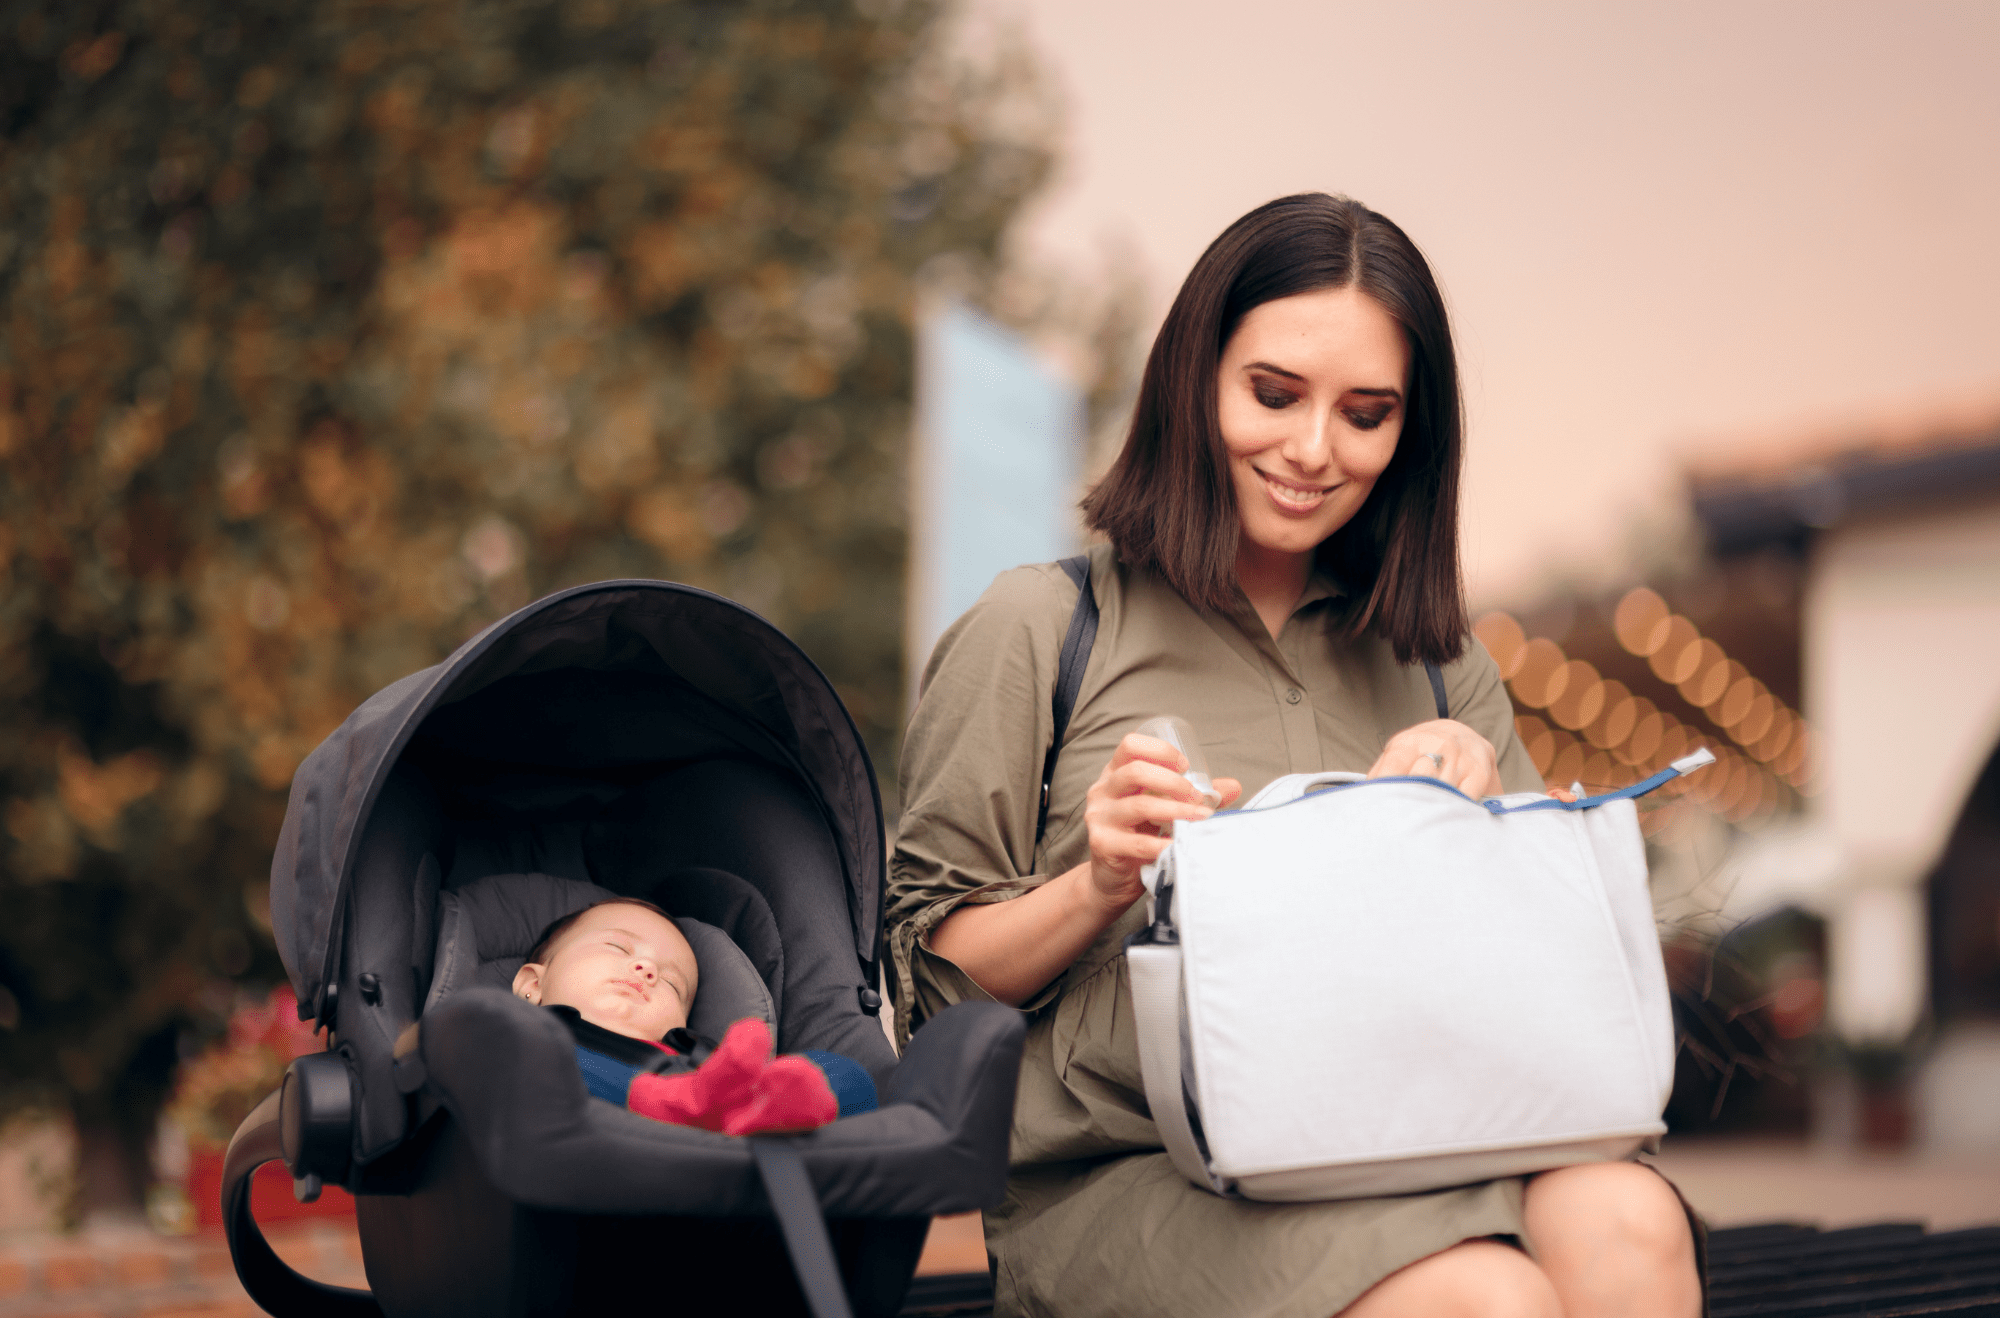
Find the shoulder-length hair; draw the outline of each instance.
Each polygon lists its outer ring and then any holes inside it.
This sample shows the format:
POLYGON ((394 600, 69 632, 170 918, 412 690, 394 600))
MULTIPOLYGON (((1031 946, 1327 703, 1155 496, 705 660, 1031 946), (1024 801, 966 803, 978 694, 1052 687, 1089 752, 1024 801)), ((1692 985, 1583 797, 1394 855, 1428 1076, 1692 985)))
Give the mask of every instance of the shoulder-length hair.
POLYGON ((1222 612, 1234 608, 1240 524, 1218 415, 1218 375, 1223 349, 1247 313, 1266 302, 1303 293, 1354 286, 1379 303, 1402 327, 1412 350, 1405 422, 1394 455, 1362 508, 1316 550, 1319 562, 1351 592, 1344 623, 1350 636, 1370 629, 1390 643, 1399 662, 1446 663, 1462 654, 1469 626, 1460 573, 1457 523, 1463 416, 1454 350, 1443 299, 1424 256, 1396 224, 1351 199, 1314 193, 1279 198, 1241 217, 1213 242, 1189 273, 1151 349, 1126 443, 1110 470, 1082 502, 1087 522, 1110 539, 1124 563, 1156 571, 1193 605, 1222 612))

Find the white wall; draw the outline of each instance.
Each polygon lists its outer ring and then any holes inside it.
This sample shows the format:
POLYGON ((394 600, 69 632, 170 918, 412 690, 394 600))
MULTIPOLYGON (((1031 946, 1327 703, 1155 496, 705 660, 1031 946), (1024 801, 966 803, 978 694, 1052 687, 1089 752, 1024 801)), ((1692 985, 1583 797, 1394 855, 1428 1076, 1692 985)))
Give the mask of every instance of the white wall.
POLYGON ((1822 734, 1821 793, 1813 807, 1841 844, 1849 877, 1862 882, 1918 883, 1935 863, 1972 783, 2000 740, 2000 500, 1917 519, 1887 520, 1836 529, 1821 539, 1808 578, 1804 625, 1804 672, 1808 720, 1822 734))
POLYGON ((2000 740, 2000 501, 1914 518, 1867 522, 1831 531, 1817 544, 1805 600, 1804 668, 1808 720, 1820 735, 1819 794, 1811 803, 1812 830, 1839 858, 1818 904, 1831 917, 1829 973, 1834 1026, 1849 1039, 1895 1041, 1922 1015, 1926 984, 1923 880, 1935 864, 1974 781, 2000 740))

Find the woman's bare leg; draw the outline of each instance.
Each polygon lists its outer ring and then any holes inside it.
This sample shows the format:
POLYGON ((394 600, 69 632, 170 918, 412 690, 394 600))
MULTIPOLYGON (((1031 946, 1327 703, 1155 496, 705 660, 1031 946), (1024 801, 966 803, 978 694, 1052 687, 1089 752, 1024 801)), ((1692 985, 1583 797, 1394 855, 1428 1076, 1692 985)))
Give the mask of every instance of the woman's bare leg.
POLYGON ((1525 1228, 1541 1267, 1558 1296, 1564 1318, 1693 1318, 1702 1310, 1691 1229, 1681 1203, 1666 1182, 1653 1171, 1633 1163, 1602 1163, 1567 1167, 1531 1178, 1524 1197, 1525 1228))
POLYGON ((1383 1279, 1343 1311, 1336 1318, 1565 1318, 1550 1280, 1526 1255, 1506 1244, 1483 1240, 1465 1242, 1411 1264, 1383 1279))

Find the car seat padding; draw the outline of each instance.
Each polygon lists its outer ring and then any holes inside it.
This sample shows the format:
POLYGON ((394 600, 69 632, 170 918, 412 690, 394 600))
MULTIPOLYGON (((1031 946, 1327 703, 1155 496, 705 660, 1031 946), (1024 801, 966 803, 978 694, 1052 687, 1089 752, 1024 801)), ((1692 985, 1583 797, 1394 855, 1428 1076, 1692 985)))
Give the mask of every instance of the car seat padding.
MULTIPOLYGON (((618 895, 591 883, 544 874, 491 874, 439 895, 437 941, 431 990, 424 1014, 453 992, 475 984, 507 989, 541 932, 562 916, 618 895)), ((776 1030, 778 1016, 772 994, 758 968, 725 931, 697 918, 675 915, 675 922, 689 941, 700 969, 696 996, 690 1012, 689 1029, 710 1039, 720 1039, 734 1020, 755 1014, 776 1030)))

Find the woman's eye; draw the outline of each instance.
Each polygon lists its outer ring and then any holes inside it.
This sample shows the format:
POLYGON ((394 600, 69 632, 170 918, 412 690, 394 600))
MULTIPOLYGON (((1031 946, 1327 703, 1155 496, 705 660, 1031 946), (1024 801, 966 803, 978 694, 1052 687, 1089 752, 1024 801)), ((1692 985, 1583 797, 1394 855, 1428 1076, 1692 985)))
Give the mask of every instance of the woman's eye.
POLYGON ((1254 391, 1259 404, 1271 409, 1281 409, 1289 406, 1297 400, 1292 394, 1281 391, 1260 388, 1254 391))
POLYGON ((1386 419, 1386 414, 1349 414, 1349 422, 1356 430, 1371 431, 1379 427, 1386 419))

